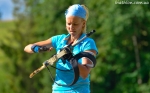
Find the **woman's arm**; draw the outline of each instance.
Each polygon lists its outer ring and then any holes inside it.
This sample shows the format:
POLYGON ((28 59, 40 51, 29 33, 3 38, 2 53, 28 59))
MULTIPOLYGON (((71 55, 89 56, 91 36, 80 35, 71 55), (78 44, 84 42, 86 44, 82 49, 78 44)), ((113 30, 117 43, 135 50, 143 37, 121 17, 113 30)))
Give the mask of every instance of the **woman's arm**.
MULTIPOLYGON (((82 58, 82 64, 78 64, 80 75, 81 77, 85 79, 88 75, 90 73, 91 67, 90 67, 86 64, 92 64, 92 62, 87 58, 82 58)), ((95 55, 93 56, 96 56, 96 51, 94 50, 88 50, 90 51, 86 51, 84 52, 89 52, 95 55)))
POLYGON ((31 49, 32 46, 35 45, 42 46, 46 46, 50 47, 50 51, 52 49, 51 40, 52 39, 48 39, 46 40, 37 42, 32 44, 27 44, 29 45, 25 46, 24 51, 28 53, 34 53, 31 49))

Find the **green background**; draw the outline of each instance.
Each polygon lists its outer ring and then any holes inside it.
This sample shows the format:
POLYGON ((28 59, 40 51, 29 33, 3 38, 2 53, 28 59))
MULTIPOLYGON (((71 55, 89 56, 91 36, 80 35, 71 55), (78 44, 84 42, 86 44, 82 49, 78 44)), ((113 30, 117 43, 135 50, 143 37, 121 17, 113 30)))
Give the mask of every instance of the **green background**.
MULTIPOLYGON (((42 65, 42 63, 53 55, 55 51, 33 54, 29 54, 24 52, 24 47, 28 44, 47 39, 52 36, 64 33, 67 34, 65 26, 65 11, 70 5, 75 4, 85 4, 89 9, 90 15, 89 19, 87 23, 87 33, 95 28, 96 33, 91 36, 95 41, 98 48, 99 53, 97 57, 97 63, 96 67, 92 69, 91 74, 91 93, 150 93, 150 4, 120 4, 116 4, 116 2, 123 2, 123 0, 71 0, 13 0, 15 7, 14 12, 15 20, 11 21, 0 21, 0 93, 51 93, 53 81, 51 80, 48 72, 46 69, 41 72, 35 76, 31 80, 29 77, 30 73, 42 65)), ((149 3, 150 0, 141 0, 143 3, 145 2, 149 3)), ((129 0, 125 2, 135 2, 138 0, 129 0)), ((56 69, 50 68, 54 75, 56 69)))

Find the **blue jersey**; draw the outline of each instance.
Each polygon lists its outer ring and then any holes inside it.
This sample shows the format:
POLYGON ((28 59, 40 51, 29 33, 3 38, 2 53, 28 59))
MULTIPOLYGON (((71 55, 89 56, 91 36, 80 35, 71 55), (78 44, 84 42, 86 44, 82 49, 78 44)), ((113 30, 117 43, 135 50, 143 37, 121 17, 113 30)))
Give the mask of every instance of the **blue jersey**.
MULTIPOLYGON (((74 85, 70 86, 66 87, 67 86, 58 86, 58 85, 54 83, 53 86, 53 90, 60 91, 69 90, 84 89, 84 88, 88 90, 89 91, 90 91, 89 84, 90 86, 89 74, 88 77, 85 79, 84 79, 81 77, 80 76, 78 80, 74 85)), ((95 50, 98 54, 98 51, 95 43, 93 39, 86 37, 88 38, 86 38, 78 44, 74 46, 73 51, 72 49, 73 55, 75 55, 81 52, 88 50, 95 50)), ((74 73, 73 70, 67 71, 61 71, 56 69, 55 83, 56 82, 60 84, 69 84, 73 81, 74 77, 74 73)), ((56 49, 57 53, 65 46, 67 45, 68 38, 70 37, 70 34, 67 35, 63 34, 62 35, 58 35, 54 36, 51 38, 52 42, 52 47, 56 49)), ((67 63, 63 64, 62 60, 58 60, 57 64, 56 62, 56 67, 63 70, 67 70, 72 69, 72 67, 70 63, 66 61, 66 62, 67 63)), ((79 40, 85 36, 85 34, 82 34, 78 40, 79 40)), ((77 62, 80 64, 82 64, 82 61, 80 60, 77 62)))

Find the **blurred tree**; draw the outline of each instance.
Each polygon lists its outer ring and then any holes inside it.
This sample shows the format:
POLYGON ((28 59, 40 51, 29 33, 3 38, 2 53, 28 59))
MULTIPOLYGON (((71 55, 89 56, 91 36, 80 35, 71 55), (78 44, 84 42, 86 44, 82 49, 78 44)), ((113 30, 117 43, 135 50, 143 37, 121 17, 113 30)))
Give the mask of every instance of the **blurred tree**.
MULTIPOLYGON (((15 41, 18 45, 17 49, 15 50, 7 45, 3 46, 6 47, 3 51, 9 54, 8 55, 16 54, 11 57, 13 70, 7 70, 12 74, 12 78, 17 78, 14 81, 13 85, 10 86, 15 87, 8 90, 12 92, 10 93, 25 93, 28 91, 35 93, 51 92, 51 87, 53 83, 50 78, 48 74, 48 72, 44 72, 37 75, 33 79, 29 79, 29 74, 43 64, 42 63, 42 62, 49 58, 53 53, 54 55, 54 51, 48 54, 49 53, 32 54, 32 56, 31 56, 23 51, 23 49, 27 44, 47 39, 54 35, 58 34, 67 33, 65 29, 65 18, 64 14, 66 9, 72 4, 75 3, 79 3, 79 1, 71 1, 65 2, 67 1, 49 0, 13 0, 14 4, 15 4, 14 15, 16 20, 15 21, 15 27, 12 32, 12 34, 13 32, 15 37, 15 41), (10 51, 6 50, 9 48, 10 51)), ((55 72, 55 69, 52 69, 53 72, 55 72)))
MULTIPOLYGON (((87 25, 87 32, 90 30, 95 29, 96 33, 91 37, 95 40, 98 47, 99 53, 97 57, 97 64, 95 68, 91 71, 91 93, 149 93, 150 89, 150 62, 149 64, 150 56, 149 52, 150 34, 150 9, 149 4, 115 4, 115 2, 120 2, 115 0, 108 1, 104 0, 78 0, 74 1, 56 0, 13 0, 15 5, 14 16, 15 14, 15 28, 7 31, 1 31, 0 38, 0 57, 3 63, 0 66, 3 70, 0 70, 0 85, 3 87, 0 87, 0 92, 5 93, 24 93, 28 92, 39 93, 51 93, 51 87, 53 83, 50 78, 47 71, 43 71, 31 79, 28 77, 30 73, 42 65, 42 62, 49 58, 55 51, 48 53, 31 54, 28 54, 23 51, 23 49, 27 44, 47 39, 54 35, 58 34, 67 33, 65 26, 65 18, 64 13, 67 8, 71 5, 76 3, 85 4, 89 8, 90 12, 90 16, 87 25)), ((55 73, 55 69, 52 69, 53 74, 55 73)))
POLYGON ((149 4, 140 4, 136 5, 132 4, 115 4, 116 0, 112 0, 108 2, 104 0, 97 1, 95 0, 89 1, 91 0, 87 0, 86 2, 89 8, 91 13, 90 18, 90 22, 89 24, 91 28, 96 28, 97 32, 97 34, 95 34, 95 38, 97 42, 99 53, 97 60, 98 60, 97 65, 92 72, 93 72, 91 76, 92 82, 92 88, 95 88, 91 91, 94 93, 137 93, 141 92, 144 93, 148 93, 150 90, 149 86, 150 71, 149 67, 150 63, 146 63, 150 60, 144 57, 150 57, 149 53, 150 49, 147 47, 149 47, 150 39, 148 38, 150 34, 149 29, 150 29, 149 25, 150 21, 150 9, 149 4), (96 86, 98 86, 97 88, 96 90, 96 86))

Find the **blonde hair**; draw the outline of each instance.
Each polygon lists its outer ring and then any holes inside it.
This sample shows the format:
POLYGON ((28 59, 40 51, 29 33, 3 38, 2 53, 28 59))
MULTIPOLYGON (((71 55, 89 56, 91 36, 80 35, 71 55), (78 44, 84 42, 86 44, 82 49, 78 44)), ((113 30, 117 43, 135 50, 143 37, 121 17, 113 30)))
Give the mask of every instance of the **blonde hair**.
MULTIPOLYGON (((87 22, 89 16, 89 11, 88 8, 84 5, 75 4, 75 5, 78 5, 83 8, 84 13, 83 13, 84 17, 79 16, 82 20, 85 21, 85 24, 82 30, 82 33, 86 33, 86 22, 87 22), (85 18, 84 18, 85 17, 85 18)), ((67 15, 68 15, 68 11, 65 12, 65 14, 67 18, 67 15)), ((68 10, 70 7, 74 6, 73 4, 72 6, 69 6, 68 10)), ((81 12, 80 12, 81 13, 81 12)))
MULTIPOLYGON (((86 13, 86 18, 82 20, 85 20, 87 23, 87 21, 89 17, 89 12, 88 8, 84 5, 80 5, 85 9, 86 13)), ((85 25, 82 32, 85 33, 86 33, 86 23, 85 25)))

